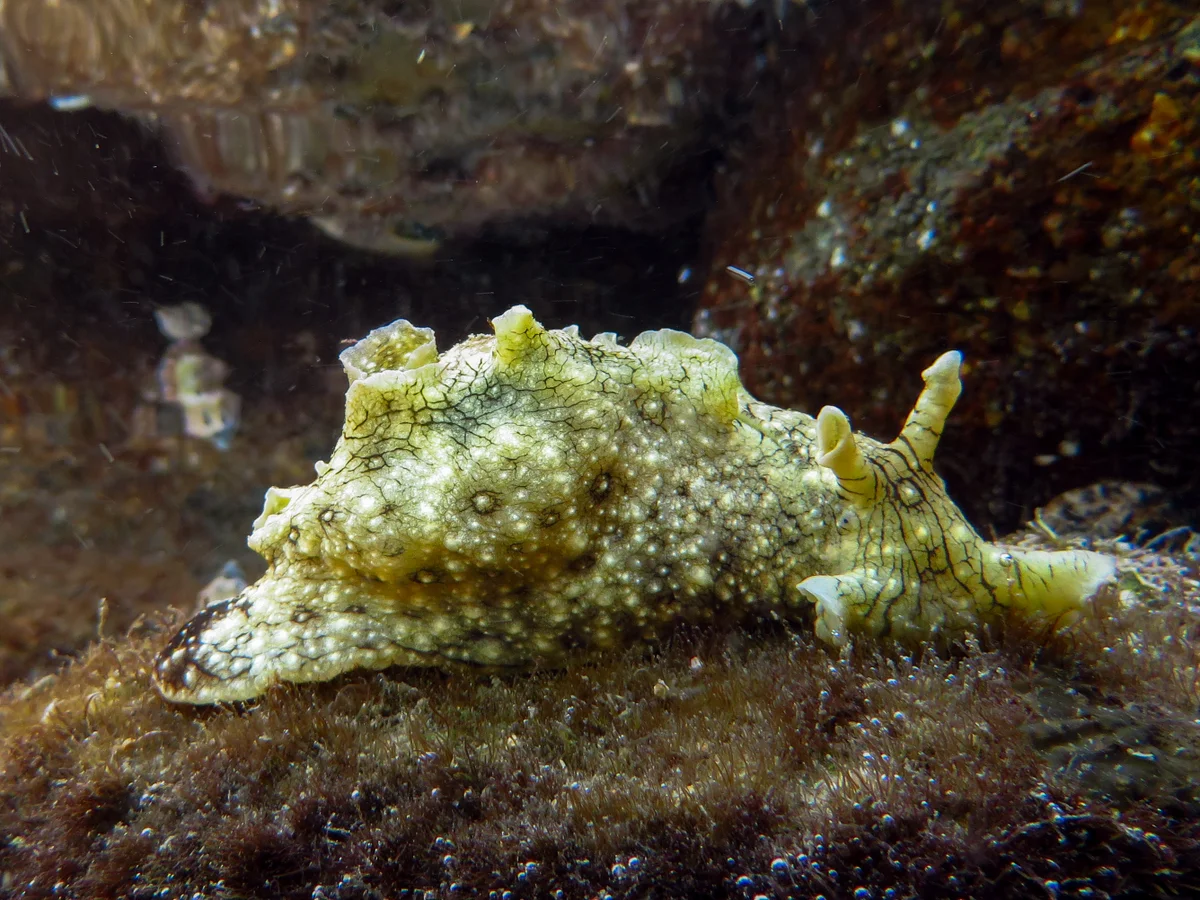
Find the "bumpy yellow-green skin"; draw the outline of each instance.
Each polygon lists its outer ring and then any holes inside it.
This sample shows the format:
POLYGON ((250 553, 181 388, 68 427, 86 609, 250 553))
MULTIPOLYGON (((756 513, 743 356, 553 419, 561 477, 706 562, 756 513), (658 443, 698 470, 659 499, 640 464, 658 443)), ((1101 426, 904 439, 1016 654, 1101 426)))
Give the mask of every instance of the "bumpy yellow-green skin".
POLYGON ((155 685, 171 701, 205 703, 251 699, 276 681, 322 681, 352 669, 397 665, 508 667, 561 666, 606 649, 657 638, 678 622, 735 622, 754 615, 812 616, 820 639, 839 645, 856 632, 917 640, 972 630, 1010 610, 1056 622, 1074 615, 1114 570, 1111 558, 1084 552, 1036 553, 1004 549, 981 540, 951 501, 930 464, 937 437, 959 391, 958 354, 946 354, 925 373, 926 387, 899 439, 886 445, 851 433, 845 414, 829 406, 817 418, 755 402, 740 385, 735 354, 719 343, 672 331, 646 332, 624 348, 609 334, 583 341, 575 330, 546 330, 521 306, 494 320, 495 336, 475 336, 438 356, 431 332, 402 320, 376 331, 342 355, 350 381, 342 439, 312 485, 270 491, 249 542, 269 563, 268 573, 235 598, 207 607, 180 630, 156 661, 155 685))

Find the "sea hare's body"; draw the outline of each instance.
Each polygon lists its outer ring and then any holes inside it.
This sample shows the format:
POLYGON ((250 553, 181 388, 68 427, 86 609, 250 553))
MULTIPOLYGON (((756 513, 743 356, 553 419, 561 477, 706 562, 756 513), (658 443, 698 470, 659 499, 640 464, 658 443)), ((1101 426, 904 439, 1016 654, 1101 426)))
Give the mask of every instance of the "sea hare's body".
POLYGON ((593 652, 655 638, 678 621, 737 621, 753 615, 815 616, 817 636, 837 645, 856 632, 915 640, 967 631, 1011 611, 1056 622, 1073 615, 1114 570, 1111 558, 1084 552, 1042 553, 1004 549, 981 540, 949 499, 930 462, 942 425, 959 392, 958 354, 946 354, 925 373, 926 387, 899 439, 887 445, 851 433, 845 414, 829 406, 817 418, 755 402, 740 385, 734 353, 719 343, 671 331, 645 333, 623 348, 609 335, 583 341, 574 330, 546 331, 520 306, 495 319, 495 337, 475 336, 439 356, 431 332, 402 320, 374 332, 342 355, 350 383, 342 439, 312 485, 270 491, 249 543, 269 561, 269 572, 234 599, 208 606, 175 636, 157 660, 156 685, 169 700, 200 703, 251 698, 276 681, 318 681, 354 669, 394 665, 512 667, 565 664, 593 652))

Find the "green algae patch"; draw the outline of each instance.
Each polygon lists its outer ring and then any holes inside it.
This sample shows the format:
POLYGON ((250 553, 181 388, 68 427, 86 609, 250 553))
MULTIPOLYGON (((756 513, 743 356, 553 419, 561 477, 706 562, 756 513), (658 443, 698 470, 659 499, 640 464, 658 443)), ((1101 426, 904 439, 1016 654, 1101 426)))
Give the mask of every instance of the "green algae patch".
POLYGON ((6 893, 31 897, 292 897, 561 896, 851 896, 861 887, 875 896, 1043 897, 1047 880, 1110 895, 1168 893, 1191 884, 1200 865, 1197 849, 1197 649, 1190 605, 1198 599, 1186 562, 1138 551, 1128 556, 1155 597, 1124 605, 1114 589, 1104 594, 1105 616, 1056 635, 1010 633, 941 653, 874 641, 836 651, 774 623, 743 631, 685 629, 660 650, 629 649, 577 668, 505 676, 418 670, 350 674, 320 685, 276 685, 253 703, 194 708, 166 703, 151 687, 151 662, 162 637, 147 633, 100 645, 56 675, 10 691, 0 703, 0 868, 6 893), (1157 774, 1128 784, 1131 762, 1157 774))

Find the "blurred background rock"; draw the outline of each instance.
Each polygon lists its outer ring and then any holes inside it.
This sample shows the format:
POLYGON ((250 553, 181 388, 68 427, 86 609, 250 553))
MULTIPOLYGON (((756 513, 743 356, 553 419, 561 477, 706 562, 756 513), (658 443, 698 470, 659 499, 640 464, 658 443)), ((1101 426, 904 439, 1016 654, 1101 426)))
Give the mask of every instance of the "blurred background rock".
POLYGON ((1200 433, 1200 302, 1200 23, 1194 3, 1003 0, 989 3, 829 3, 813 27, 788 31, 779 54, 778 83, 751 116, 752 137, 732 150, 705 233, 714 259, 695 320, 696 332, 726 339, 740 354, 748 388, 771 402, 815 410, 827 402, 843 405, 867 433, 892 434, 923 367, 946 346, 963 350, 965 391, 939 467, 972 519, 1007 529, 1058 492, 1111 476, 1162 483, 1191 511, 1198 503, 1195 449, 1200 433), (732 263, 756 277, 754 288, 719 273, 732 263))
POLYGON ((747 86, 764 17, 740 6, 700 0, 526 0, 395 3, 381 0, 99 0, 57 2, 6 0, 3 10, 5 67, 11 94, 65 108, 97 107, 124 111, 152 128, 200 193, 238 196, 283 213, 307 216, 338 238, 384 251, 416 254, 446 235, 475 234, 482 225, 544 219, 558 226, 602 223, 655 231, 698 209, 697 197, 670 196, 672 183, 693 184, 729 103, 747 86))

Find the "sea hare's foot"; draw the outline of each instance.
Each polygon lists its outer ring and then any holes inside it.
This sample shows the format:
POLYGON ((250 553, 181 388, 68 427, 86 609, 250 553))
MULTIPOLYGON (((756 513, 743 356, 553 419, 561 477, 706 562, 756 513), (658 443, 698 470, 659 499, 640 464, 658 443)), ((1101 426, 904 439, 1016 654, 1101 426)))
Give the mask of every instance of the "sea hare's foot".
POLYGON ((1071 623, 1098 589, 1115 576, 1115 559, 1102 554, 1076 550, 1049 552, 1011 549, 986 542, 973 530, 946 493, 943 481, 932 471, 933 455, 948 415, 961 391, 959 353, 946 353, 924 372, 925 387, 899 436, 887 446, 854 434, 844 413, 833 407, 824 408, 817 419, 816 461, 834 474, 846 507, 839 525, 840 539, 828 552, 832 573, 804 579, 799 589, 815 603, 817 636, 825 642, 841 646, 856 632, 914 641, 975 630, 980 624, 1011 614, 1056 626, 1071 623))

